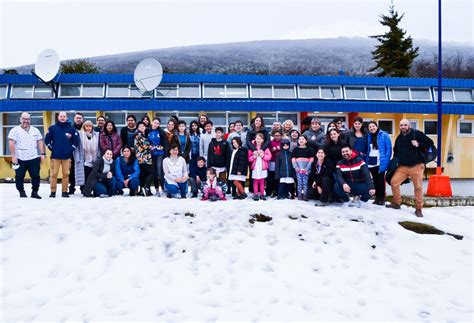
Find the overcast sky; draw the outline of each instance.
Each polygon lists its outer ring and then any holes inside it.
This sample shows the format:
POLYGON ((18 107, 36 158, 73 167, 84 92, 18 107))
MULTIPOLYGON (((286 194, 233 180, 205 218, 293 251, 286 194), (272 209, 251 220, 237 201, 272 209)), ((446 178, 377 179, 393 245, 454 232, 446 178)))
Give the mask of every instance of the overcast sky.
MULTIPOLYGON (((151 0, 0 0, 1 28, 1 38, 0 67, 8 67, 34 63, 38 54, 45 48, 54 48, 62 59, 68 59, 188 45, 234 42, 255 40, 325 38, 343 36, 351 37, 356 36, 366 37, 384 31, 378 21, 379 13, 387 13, 390 0, 221 0, 217 1, 151 0)), ((394 0, 395 6, 399 13, 406 13, 401 25, 416 39, 437 40, 437 0, 394 0)), ((443 0, 443 40, 473 44, 473 0, 443 0)))

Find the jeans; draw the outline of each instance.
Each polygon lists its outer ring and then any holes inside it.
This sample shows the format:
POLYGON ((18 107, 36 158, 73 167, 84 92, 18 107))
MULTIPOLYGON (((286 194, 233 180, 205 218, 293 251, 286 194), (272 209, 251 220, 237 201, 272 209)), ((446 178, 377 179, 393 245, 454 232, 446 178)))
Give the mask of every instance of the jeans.
MULTIPOLYGON (((133 178, 129 181, 127 189, 128 187, 130 190, 130 192, 136 192, 139 186, 139 179, 137 178, 133 178)), ((125 188, 124 183, 116 179, 116 190, 122 190, 125 188)))
POLYGON ((154 185, 157 190, 159 186, 160 187, 163 188, 164 186, 164 176, 162 163, 163 161, 163 155, 154 155, 156 156, 152 156, 153 174, 153 179, 154 185))
MULTIPOLYGON (((351 190, 350 194, 354 196, 361 196, 361 201, 366 202, 370 199, 369 189, 367 183, 363 182, 365 183, 346 183, 350 186, 351 190)), ((334 193, 341 198, 344 202, 348 202, 349 200, 348 194, 343 190, 342 186, 338 183, 337 182, 334 186, 334 193)))
POLYGON ((18 163, 20 167, 15 171, 15 181, 17 190, 20 192, 24 191, 24 178, 28 170, 30 176, 32 185, 32 191, 36 192, 39 190, 40 180, 40 167, 41 161, 40 156, 36 158, 31 160, 23 161, 18 159, 18 163))
POLYGON ((178 183, 177 182, 178 186, 171 184, 167 184, 169 183, 165 181, 165 188, 167 192, 168 193, 172 195, 178 194, 179 192, 182 198, 186 197, 186 195, 188 191, 188 186, 187 182, 182 183, 178 183))
POLYGON ((95 185, 94 188, 94 192, 95 196, 105 195, 106 194, 110 196, 111 196, 115 195, 116 189, 115 191, 116 185, 116 180, 113 176, 111 179, 107 179, 102 181, 98 181, 95 185))

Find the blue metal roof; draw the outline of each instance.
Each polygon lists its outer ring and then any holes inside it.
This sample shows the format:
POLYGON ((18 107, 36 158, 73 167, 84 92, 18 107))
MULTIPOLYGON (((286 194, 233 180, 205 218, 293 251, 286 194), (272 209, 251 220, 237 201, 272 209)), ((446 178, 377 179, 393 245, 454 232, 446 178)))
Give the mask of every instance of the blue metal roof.
MULTIPOLYGON (((234 75, 212 74, 165 74, 161 83, 246 83, 269 84, 311 84, 344 85, 363 85, 386 86, 437 86, 437 79, 433 78, 396 78, 374 77, 331 76, 305 76, 283 75, 234 75)), ((57 76, 55 81, 61 83, 133 83, 133 74, 63 74, 57 76)), ((6 75, 4 74, 0 76, 0 84, 36 84, 41 83, 34 75, 6 75)), ((474 88, 474 79, 452 79, 444 78, 442 86, 460 88, 474 88)))
MULTIPOLYGON (((125 110, 146 111, 150 110, 157 111, 161 110, 166 111, 256 111, 290 111, 301 112, 305 111, 364 112, 399 113, 424 113, 433 114, 437 113, 437 105, 433 102, 425 102, 355 101, 329 100, 255 100, 249 99, 245 100, 197 99, 82 99, 49 99, 23 100, 17 99, 15 100, 0 100, 0 112, 23 111, 59 111, 63 110, 82 111, 116 111, 125 110)), ((474 115, 474 104, 463 104, 443 103, 443 114, 459 114, 474 115)))

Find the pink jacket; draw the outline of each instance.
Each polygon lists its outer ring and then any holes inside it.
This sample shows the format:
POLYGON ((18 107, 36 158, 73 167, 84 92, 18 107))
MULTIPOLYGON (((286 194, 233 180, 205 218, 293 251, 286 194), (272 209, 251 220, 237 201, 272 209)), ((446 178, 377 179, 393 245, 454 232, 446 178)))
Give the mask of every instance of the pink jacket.
MULTIPOLYGON (((264 157, 262 158, 263 170, 267 170, 269 166, 269 161, 271 160, 272 156, 272 155, 269 149, 267 147, 264 152, 264 157)), ((250 163, 250 169, 254 171, 257 159, 258 158, 254 158, 253 154, 254 152, 250 150, 248 150, 248 159, 250 163)), ((263 151, 260 149, 255 150, 258 152, 259 152, 263 151)), ((253 142, 254 144, 256 143, 254 142, 253 142)))
POLYGON ((269 147, 272 155, 272 157, 270 161, 273 162, 276 160, 276 157, 281 150, 281 148, 280 141, 271 140, 270 145, 269 147), (276 150, 273 150, 273 148, 276 148, 276 150))

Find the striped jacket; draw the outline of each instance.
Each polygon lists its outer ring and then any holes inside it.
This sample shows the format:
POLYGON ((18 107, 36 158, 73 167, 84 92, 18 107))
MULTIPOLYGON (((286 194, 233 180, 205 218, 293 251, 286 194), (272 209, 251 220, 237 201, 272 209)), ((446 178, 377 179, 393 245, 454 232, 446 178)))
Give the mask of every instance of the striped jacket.
POLYGON ((369 190, 374 189, 374 185, 368 168, 366 164, 362 158, 357 152, 353 151, 351 158, 347 160, 343 158, 337 163, 336 170, 336 174, 337 180, 340 185, 347 184, 351 185, 352 184, 367 183, 369 190))

